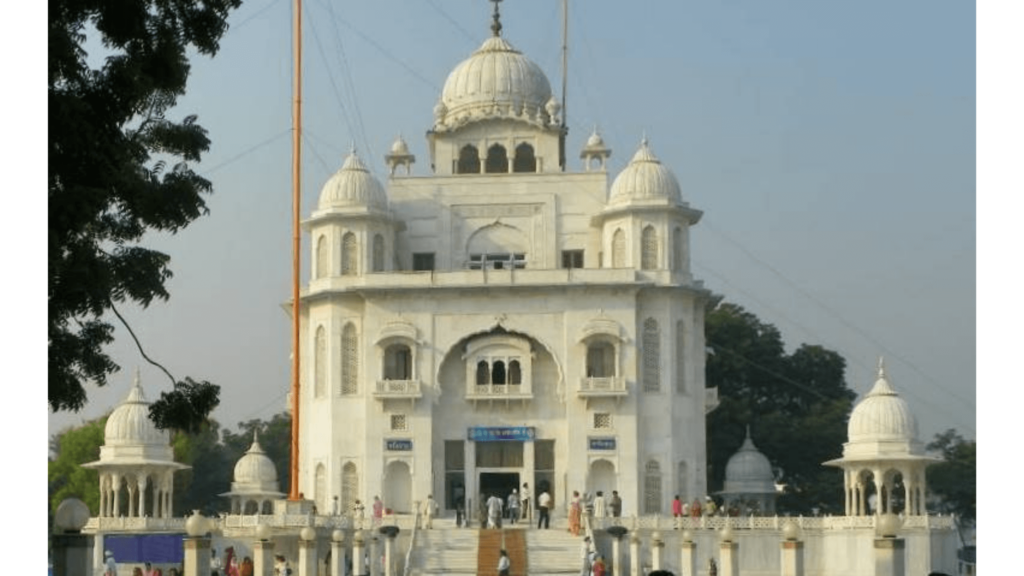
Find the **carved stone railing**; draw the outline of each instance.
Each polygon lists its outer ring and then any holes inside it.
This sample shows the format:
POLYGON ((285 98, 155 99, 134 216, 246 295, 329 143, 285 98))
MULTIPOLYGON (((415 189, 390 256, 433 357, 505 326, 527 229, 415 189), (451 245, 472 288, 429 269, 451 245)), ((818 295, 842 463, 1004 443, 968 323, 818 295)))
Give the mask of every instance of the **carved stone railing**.
POLYGON ((579 397, 611 397, 626 396, 628 392, 625 379, 617 376, 611 377, 581 377, 578 392, 579 397))
MULTIPOLYGON (((727 523, 737 530, 780 530, 786 521, 794 520, 802 530, 822 531, 862 529, 874 529, 877 517, 872 515, 858 516, 783 517, 775 516, 751 516, 733 517, 715 516, 687 517, 676 519, 670 516, 658 515, 643 515, 645 516, 594 519, 595 528, 606 528, 613 525, 620 525, 633 530, 641 529, 662 530, 683 529, 681 530, 708 529, 717 530, 723 528, 727 523)), ((903 516, 901 529, 909 530, 928 529, 954 529, 953 516, 927 515, 929 516, 903 516)))
POLYGON ((393 399, 418 399, 422 397, 421 384, 419 380, 377 380, 373 394, 375 398, 382 399, 386 398, 393 399))
POLYGON ((527 400, 532 398, 532 394, 528 386, 521 384, 477 384, 471 383, 467 385, 467 393, 466 398, 470 400, 515 399, 518 400, 527 400))
POLYGON ((84 528, 85 532, 93 532, 100 531, 105 532, 128 531, 149 532, 171 531, 175 532, 184 531, 185 518, 181 517, 164 518, 142 517, 91 517, 84 528))
POLYGON ((384 516, 380 523, 375 524, 373 518, 367 517, 360 519, 355 518, 350 515, 315 515, 309 514, 287 515, 230 515, 226 514, 215 520, 225 528, 238 529, 253 528, 261 524, 280 529, 297 529, 307 526, 326 529, 359 529, 366 530, 375 529, 381 525, 395 525, 404 530, 410 530, 415 523, 415 514, 391 514, 384 516))

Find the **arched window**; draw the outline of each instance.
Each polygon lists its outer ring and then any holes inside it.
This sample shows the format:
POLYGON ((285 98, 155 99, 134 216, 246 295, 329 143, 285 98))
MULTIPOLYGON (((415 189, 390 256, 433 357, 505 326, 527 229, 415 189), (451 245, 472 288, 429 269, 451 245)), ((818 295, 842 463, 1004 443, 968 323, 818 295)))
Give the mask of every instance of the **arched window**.
POLYGON ((355 464, 349 462, 344 465, 342 472, 341 499, 343 512, 347 514, 351 514, 353 505, 358 497, 359 491, 359 478, 355 464))
POLYGON ((506 148, 499 144, 493 144, 488 150, 485 168, 486 173, 508 173, 508 158, 506 148))
POLYGON ((342 379, 341 393, 344 395, 352 395, 358 393, 358 338, 355 326, 351 322, 344 327, 342 334, 342 379))
POLYGON ((318 398, 325 396, 327 376, 326 370, 327 354, 327 339, 325 330, 322 326, 317 328, 315 336, 314 363, 314 396, 318 398))
POLYGON ((505 363, 501 360, 494 362, 492 369, 492 383, 501 385, 506 384, 506 374, 505 363))
POLYGON ((586 376, 592 378, 606 378, 615 376, 615 348, 610 342, 598 341, 589 343, 587 348, 586 369, 586 376))
POLYGON ((688 469, 686 461, 681 461, 678 463, 677 482, 676 492, 680 495, 682 502, 689 502, 688 493, 688 469))
POLYGON ((676 326, 676 385, 678 393, 686 393, 686 377, 685 372, 686 362, 685 364, 686 354, 685 326, 683 321, 677 321, 676 326))
POLYGON ((515 149, 515 157, 513 163, 513 172, 537 172, 537 165, 533 147, 527 143, 520 143, 515 149))
POLYGON ((372 272, 380 272, 384 271, 384 258, 385 254, 384 239, 380 234, 376 234, 373 239, 372 252, 372 272))
POLYGON ((658 254, 659 250, 657 233, 653 226, 646 226, 642 233, 642 241, 641 268, 647 270, 658 268, 658 254))
POLYGON ((614 233, 612 239, 612 268, 621 268, 625 266, 625 235, 622 229, 617 229, 614 233))
POLYGON ((314 483, 314 501, 317 508, 326 512, 328 510, 326 490, 327 490, 326 475, 326 469, 322 463, 317 465, 314 483))
POLYGON ((519 360, 513 360, 509 362, 509 383, 513 385, 518 385, 522 383, 521 370, 521 366, 519 360))
POLYGON ((327 240, 325 236, 322 235, 318 238, 316 252, 316 263, 315 278, 326 278, 329 274, 329 265, 327 240))
POLYGON ((488 363, 482 360, 477 364, 476 377, 476 381, 477 385, 485 385, 490 383, 490 369, 488 363))
POLYGON ((684 271, 684 259, 683 234, 681 228, 674 228, 673 237, 673 269, 677 271, 684 271))
POLYGON ((660 388, 660 332, 657 321, 652 318, 649 318, 644 322, 642 340, 643 372, 643 387, 645 392, 658 392, 660 388))
POLYGON ((354 275, 358 273, 358 246, 355 233, 349 232, 343 235, 342 243, 341 266, 341 275, 354 275))
POLYGON ((651 460, 645 465, 644 490, 644 513, 649 514, 656 514, 662 512, 661 508, 662 494, 662 480, 659 462, 651 460))
POLYGON ((457 174, 476 174, 480 173, 480 162, 478 150, 475 146, 468 144, 461 148, 457 165, 457 174))
POLYGON ((386 348, 384 358, 384 380, 412 380, 412 357, 410 347, 404 344, 392 344, 386 348))

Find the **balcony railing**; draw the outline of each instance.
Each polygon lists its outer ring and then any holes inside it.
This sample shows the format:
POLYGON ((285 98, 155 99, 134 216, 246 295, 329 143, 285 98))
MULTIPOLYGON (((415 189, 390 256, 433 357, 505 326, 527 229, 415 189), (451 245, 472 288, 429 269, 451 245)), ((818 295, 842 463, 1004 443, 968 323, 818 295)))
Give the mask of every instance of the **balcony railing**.
POLYGON ((581 377, 578 393, 580 397, 613 397, 624 396, 628 394, 625 378, 614 376, 612 377, 581 377))
POLYGON ((467 387, 467 399, 473 400, 506 399, 528 399, 532 398, 532 394, 528 386, 521 384, 469 384, 467 387))
POLYGON ((381 399, 387 398, 392 399, 417 399, 422 397, 420 380, 386 380, 377 380, 374 392, 374 397, 381 399))

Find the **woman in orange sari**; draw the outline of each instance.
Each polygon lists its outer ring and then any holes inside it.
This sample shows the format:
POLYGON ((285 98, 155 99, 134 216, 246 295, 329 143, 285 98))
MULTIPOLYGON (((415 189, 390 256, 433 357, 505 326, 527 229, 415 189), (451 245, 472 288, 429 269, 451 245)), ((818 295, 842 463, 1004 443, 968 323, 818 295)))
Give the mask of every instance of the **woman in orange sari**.
POLYGON ((574 536, 578 536, 580 531, 581 511, 581 506, 579 492, 574 490, 571 502, 568 517, 569 531, 574 536))

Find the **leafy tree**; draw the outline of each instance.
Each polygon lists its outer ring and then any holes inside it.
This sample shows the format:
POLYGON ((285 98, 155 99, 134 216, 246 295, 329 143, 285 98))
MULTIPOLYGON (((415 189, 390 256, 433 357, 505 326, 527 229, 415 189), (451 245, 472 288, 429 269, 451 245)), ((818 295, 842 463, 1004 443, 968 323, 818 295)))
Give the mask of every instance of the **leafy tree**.
POLYGON ((48 463, 48 491, 51 514, 55 512, 59 504, 66 498, 78 498, 88 505, 91 513, 95 516, 99 511, 99 488, 98 473, 95 469, 83 468, 81 464, 99 460, 100 448, 104 442, 104 433, 107 416, 91 421, 77 428, 68 429, 54 436, 51 443, 55 448, 52 456, 48 463))
POLYGON ((942 433, 936 434, 935 439, 927 445, 927 449, 942 455, 943 461, 929 467, 926 474, 927 482, 931 492, 939 498, 937 506, 938 512, 953 513, 969 524, 976 520, 976 440, 967 441, 953 429, 949 429, 942 433))
POLYGON ((207 514, 228 510, 228 500, 219 495, 229 490, 235 461, 230 458, 228 452, 219 440, 220 427, 216 420, 210 419, 195 431, 189 432, 179 431, 171 438, 175 461, 192 466, 188 469, 176 472, 174 476, 174 509, 176 514, 183 515, 192 510, 200 510, 207 514))
POLYGON ((290 487, 291 427, 291 418, 289 413, 283 412, 273 416, 270 421, 255 419, 239 423, 237 434, 225 429, 223 435, 223 442, 230 457, 234 463, 248 450, 252 443, 254 431, 258 433, 258 438, 260 445, 269 458, 274 462, 281 491, 287 493, 290 487))
MULTIPOLYGON (((121 0, 50 0, 48 30, 48 375, 48 397, 51 410, 80 410, 86 402, 85 380, 104 386, 109 375, 120 369, 102 348, 114 339, 107 312, 120 317, 116 304, 131 303, 147 306, 156 298, 168 299, 165 283, 171 275, 169 256, 138 244, 147 231, 177 232, 208 210, 201 195, 212 191, 211 183, 194 172, 188 163, 199 161, 211 142, 193 115, 175 121, 166 117, 184 91, 190 67, 186 54, 193 49, 204 55, 216 54, 229 11, 239 6, 242 0, 121 0), (84 46, 90 33, 101 41, 107 56, 98 67, 91 67, 84 46)), ((150 412, 159 426, 195 430, 218 403, 219 387, 204 381, 171 378, 175 388, 153 404, 150 412)))
POLYGON ((773 465, 777 481, 787 487, 777 503, 780 510, 807 513, 815 506, 823 511, 842 510, 842 476, 840 471, 822 466, 823 462, 840 456, 846 437, 846 423, 856 395, 845 384, 845 361, 841 356, 820 346, 804 344, 791 354, 787 354, 779 330, 736 304, 722 303, 707 315, 705 324, 707 345, 712 350, 706 365, 707 385, 719 389, 720 406, 708 416, 708 458, 709 488, 714 491, 722 490, 727 461, 739 448, 744 440, 746 427, 750 425, 755 444, 773 465))

